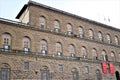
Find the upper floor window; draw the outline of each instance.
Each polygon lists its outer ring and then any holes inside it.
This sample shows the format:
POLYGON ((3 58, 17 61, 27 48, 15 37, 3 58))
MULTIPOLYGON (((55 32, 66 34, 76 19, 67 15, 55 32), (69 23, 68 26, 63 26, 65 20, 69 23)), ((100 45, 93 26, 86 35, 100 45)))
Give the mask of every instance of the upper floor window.
POLYGON ((107 61, 108 61, 108 57, 105 50, 103 50, 102 53, 102 60, 107 61))
POLYGON ((102 33, 99 31, 98 33, 98 37, 101 42, 103 39, 102 33))
POLYGON ((119 45, 119 41, 117 36, 115 36, 115 44, 118 45, 119 45))
POLYGON ((111 55, 112 62, 113 61, 115 61, 115 54, 112 50, 111 55))
POLYGON ((41 50, 46 50, 47 52, 47 41, 43 39, 42 41, 41 39, 41 50))
POLYGON ((0 80, 9 80, 10 68, 11 67, 7 64, 2 64, 0 68, 0 80))
POLYGON ((60 22, 57 20, 55 20, 54 23, 54 29, 56 33, 59 33, 60 31, 60 22))
POLYGON ((60 24, 58 20, 55 20, 54 23, 54 27, 58 29, 60 28, 60 24))
POLYGON ((72 26, 69 22, 67 25, 67 35, 70 36, 74 33, 72 31, 72 26))
POLYGON ((79 36, 82 37, 83 37, 83 32, 84 34, 83 29, 84 28, 80 26, 78 29, 79 33, 79 36))
POLYGON ((84 46, 83 48, 82 46, 81 51, 83 58, 86 58, 87 56, 86 48, 84 46))
POLYGON ((94 60, 97 60, 98 59, 97 54, 96 48, 95 50, 93 47, 92 51, 92 55, 94 60))
POLYGON ((72 32, 72 26, 69 22, 67 25, 67 30, 68 32, 72 32))
POLYGON ((49 72, 48 67, 44 66, 43 68, 42 66, 41 73, 41 80, 49 80, 49 72))
POLYGON ((99 69, 98 70, 97 68, 96 73, 97 80, 102 80, 102 75, 99 69))
POLYGON ((41 27, 45 27, 46 21, 45 17, 43 16, 41 16, 40 19, 40 25, 41 27))
POLYGON ((24 37, 23 40, 23 47, 25 52, 28 52, 30 49, 31 42, 29 37, 24 37))
POLYGON ((73 58, 75 55, 75 50, 74 45, 70 44, 72 45, 69 45, 69 52, 73 58))
POLYGON ((62 55, 62 44, 59 42, 57 42, 56 45, 56 51, 58 55, 62 55))
POLYGON ((9 49, 11 44, 11 39, 12 41, 11 36, 11 35, 7 33, 4 33, 2 36, 3 42, 3 46, 5 49, 9 49))
POLYGON ((110 45, 111 41, 111 37, 110 34, 105 35, 107 36, 107 41, 110 45))
POLYGON ((62 52, 62 46, 60 42, 57 42, 56 45, 56 51, 58 52, 62 52))
POLYGON ((92 39, 94 38, 94 34, 92 29, 89 29, 89 38, 92 39))
POLYGON ((75 68, 73 68, 71 72, 72 72, 72 80, 79 80, 79 74, 77 69, 75 68))

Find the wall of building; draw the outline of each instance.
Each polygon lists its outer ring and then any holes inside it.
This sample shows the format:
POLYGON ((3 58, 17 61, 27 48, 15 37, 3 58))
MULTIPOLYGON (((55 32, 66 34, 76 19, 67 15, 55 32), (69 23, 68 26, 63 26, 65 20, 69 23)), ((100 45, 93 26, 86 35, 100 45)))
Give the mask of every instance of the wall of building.
POLYGON ((43 67, 47 67, 49 74, 50 72, 49 79, 52 80, 60 80, 62 79, 67 80, 71 80, 73 76, 72 70, 75 69, 78 71, 79 75, 78 80, 97 80, 96 70, 99 69, 102 76, 102 80, 116 80, 116 76, 114 72, 114 74, 110 74, 109 69, 109 64, 111 61, 114 65, 115 73, 117 70, 120 74, 120 42, 118 44, 115 44, 115 36, 117 36, 119 40, 120 41, 120 31, 115 29, 109 28, 104 25, 100 25, 90 22, 86 20, 80 19, 61 13, 48 9, 42 8, 44 7, 39 7, 34 5, 30 5, 29 7, 29 11, 28 11, 28 7, 25 11, 21 16, 22 19, 24 14, 25 18, 23 20, 23 21, 28 22, 29 20, 29 24, 18 23, 18 22, 13 23, 6 20, 7 21, 1 20, 0 23, 0 71, 4 68, 8 68, 9 70, 9 80, 21 80, 25 79, 30 80, 41 80, 41 71, 43 67), (108 57, 108 61, 106 61, 107 65, 108 73, 106 74, 105 75, 102 71, 102 67, 101 63, 103 62, 102 53, 104 49, 108 57), (4 43, 3 34, 6 33, 10 35, 11 36, 11 40, 10 49, 6 51, 3 47, 4 43), (28 52, 24 52, 23 49, 24 49, 23 44, 23 38, 27 36, 30 40, 30 51, 28 52), (41 41, 44 40, 47 42, 47 54, 42 54, 41 51, 41 41), (62 55, 61 56, 57 55, 56 46, 56 42, 60 42, 62 46, 62 55), (60 22, 60 30, 62 30, 58 33, 57 34, 54 30, 54 21, 57 20, 60 22), (69 22, 72 26, 73 31, 73 35, 70 35, 70 36, 66 34, 67 30, 67 27, 66 27, 69 22), (71 55, 69 49, 69 45, 72 45, 70 44, 74 45, 75 51, 75 57, 71 57, 71 55), (41 15, 45 17, 46 23, 44 28, 41 28, 40 23, 40 19, 41 15), (81 25, 84 31, 84 37, 81 38, 77 35, 79 35, 78 27, 81 25), (82 47, 86 47, 87 58, 83 58, 82 50, 81 52, 82 47), (98 32, 101 31, 103 36, 103 40, 101 43, 98 39, 98 32), (99 59, 95 60, 93 58, 92 50, 95 49, 97 54, 98 58, 99 59), (89 30, 92 29, 94 34, 93 39, 89 39, 89 30), (111 39, 112 43, 108 43, 106 35, 110 34, 111 39), (24 69, 24 65, 25 61, 29 63, 29 69, 24 69), (111 52, 114 52, 115 58, 114 62, 111 56, 111 52), (88 68, 88 72, 86 71, 86 67, 88 68))
MULTIPOLYGON (((96 69, 99 69, 101 72, 103 80, 109 80, 110 77, 112 79, 110 80, 115 80, 115 74, 113 75, 109 74, 111 73, 105 74, 102 73, 101 62, 103 61, 99 61, 97 62, 92 59, 92 48, 96 48, 99 60, 103 60, 101 58, 101 53, 103 49, 106 50, 107 54, 110 57, 107 59, 111 60, 110 53, 112 51, 116 52, 115 53, 116 59, 119 63, 119 58, 118 54, 120 51, 119 47, 114 45, 100 43, 98 42, 92 41, 88 39, 72 37, 61 34, 57 34, 53 32, 50 31, 52 30, 42 30, 38 28, 34 28, 34 26, 27 26, 11 24, 12 23, 1 22, 0 25, 0 48, 3 48, 3 41, 2 37, 3 33, 7 33, 11 34, 12 37, 11 50, 19 50, 23 51, 23 47, 22 44, 23 44, 22 40, 24 36, 28 36, 30 38, 31 42, 31 44, 30 51, 35 53, 29 53, 27 54, 23 52, 19 52, 15 51, 16 52, 8 51, 3 52, 5 51, 0 52, 0 64, 4 64, 2 63, 8 64, 10 65, 10 69, 11 71, 10 76, 10 80, 25 79, 33 79, 33 80, 37 78, 40 79, 41 77, 40 69, 44 66, 47 66, 50 72, 55 75, 54 76, 53 79, 58 80, 62 79, 63 78, 67 80, 71 79, 72 77, 70 76, 72 76, 71 72, 73 68, 77 68, 77 69, 79 73, 79 78, 83 80, 87 79, 90 80, 96 80, 96 69), (39 54, 41 54, 40 47, 40 42, 43 38, 44 39, 47 41, 48 47, 48 56, 49 54, 51 55, 50 57, 41 55, 36 55, 36 53, 39 54), (65 56, 65 58, 64 58, 57 57, 56 46, 55 47, 57 41, 61 42, 63 49, 63 57, 65 56), (68 48, 70 44, 74 44, 76 53, 76 55, 78 58, 79 59, 70 58, 69 48, 68 48), (84 46, 85 46, 87 50, 87 55, 89 60, 82 60, 78 57, 82 57, 81 51, 81 47, 84 46), (29 70, 24 70, 23 66, 24 62, 29 62, 29 70), (62 73, 61 70, 59 73, 58 65, 61 64, 62 64, 63 68, 63 69, 62 73), (86 67, 87 65, 89 68, 89 73, 86 73, 84 68, 86 67)), ((119 65, 115 63, 115 71, 119 71, 120 69, 119 65)))

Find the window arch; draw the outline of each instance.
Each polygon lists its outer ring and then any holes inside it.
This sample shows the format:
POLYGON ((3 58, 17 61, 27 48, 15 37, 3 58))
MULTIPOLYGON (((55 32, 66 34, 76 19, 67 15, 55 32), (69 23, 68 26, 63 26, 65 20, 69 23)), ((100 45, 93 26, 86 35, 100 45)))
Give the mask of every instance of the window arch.
POLYGON ((83 27, 79 26, 78 30, 79 32, 79 36, 82 37, 83 37, 84 34, 83 27))
POLYGON ((115 54, 112 50, 111 55, 112 62, 113 61, 115 61, 115 54))
POLYGON ((106 35, 107 39, 107 41, 110 45, 111 41, 111 37, 110 34, 108 34, 106 35))
POLYGON ((56 51, 58 55, 62 55, 62 44, 59 42, 57 42, 56 45, 56 51))
POLYGON ((79 80, 79 73, 77 69, 75 68, 73 68, 71 72, 72 72, 72 80, 79 80))
POLYGON ((41 73, 41 80, 49 80, 49 71, 48 67, 44 66, 43 68, 42 66, 41 73))
POLYGON ((3 41, 3 45, 4 49, 10 49, 12 39, 10 34, 8 33, 4 33, 2 36, 3 41))
POLYGON ((69 52, 73 58, 75 55, 75 48, 73 44, 70 44, 69 47, 69 52))
POLYGON ((93 48, 92 51, 92 55, 94 60, 97 60, 98 59, 97 52, 95 48, 93 48))
POLYGON ((69 22, 67 25, 67 31, 72 32, 72 26, 69 22))
POLYGON ((107 61, 108 61, 108 57, 105 50, 103 50, 102 53, 102 60, 107 61))
POLYGON ((23 48, 25 52, 31 51, 30 50, 31 42, 29 37, 25 36, 24 38, 23 36, 23 48))
POLYGON ((115 44, 118 45, 119 45, 119 41, 118 36, 115 36, 115 44))
POLYGON ((87 52, 85 47, 83 46, 81 49, 82 57, 85 58, 87 57, 87 52))
POLYGON ((7 64, 5 63, 1 65, 0 68, 0 80, 9 80, 10 68, 11 67, 7 64))
POLYGON ((99 69, 97 69, 96 72, 96 76, 97 80, 102 80, 102 75, 99 69))
POLYGON ((101 30, 100 32, 99 30, 98 35, 99 41, 103 41, 103 38, 101 30))
POLYGON ((44 16, 41 16, 40 19, 40 25, 41 27, 45 27, 46 23, 46 20, 44 16))
POLYGON ((89 29, 89 38, 92 39, 94 38, 94 34, 92 29, 89 29))
POLYGON ((42 54, 46 54, 47 52, 47 41, 43 39, 41 41, 41 52, 42 54))
POLYGON ((57 20, 55 20, 54 23, 54 28, 60 29, 60 22, 57 20))

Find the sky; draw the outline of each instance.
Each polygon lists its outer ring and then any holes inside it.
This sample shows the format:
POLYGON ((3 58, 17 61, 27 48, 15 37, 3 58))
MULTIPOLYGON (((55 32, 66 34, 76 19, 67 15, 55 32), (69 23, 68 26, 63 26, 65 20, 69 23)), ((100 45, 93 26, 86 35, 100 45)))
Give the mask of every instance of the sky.
MULTIPOLYGON (((49 6, 65 11, 82 17, 93 20, 99 22, 112 26, 116 28, 119 28, 120 30, 120 0, 31 0, 33 1, 41 3, 45 5, 49 6)), ((15 18, 24 5, 25 4, 27 4, 29 0, 0 0, 0 17, 2 18, 18 21, 16 18, 15 20, 15 18)))

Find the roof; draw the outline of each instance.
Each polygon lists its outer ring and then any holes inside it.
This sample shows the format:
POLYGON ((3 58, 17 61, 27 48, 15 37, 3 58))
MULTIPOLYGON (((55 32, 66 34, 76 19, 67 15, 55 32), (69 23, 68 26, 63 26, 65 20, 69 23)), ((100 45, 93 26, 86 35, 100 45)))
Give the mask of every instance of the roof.
POLYGON ((26 9, 27 8, 27 4, 25 4, 21 10, 16 17, 16 19, 20 19, 19 18, 26 9))
POLYGON ((113 27, 109 25, 105 24, 92 20, 79 16, 68 12, 57 9, 43 4, 39 3, 29 0, 28 4, 25 4, 21 10, 16 17, 18 20, 19 18, 26 9, 28 6, 29 5, 31 4, 36 6, 41 7, 54 11, 67 15, 75 18, 82 19, 82 20, 90 22, 101 26, 104 27, 112 29, 119 31, 120 31, 120 29, 113 27))

